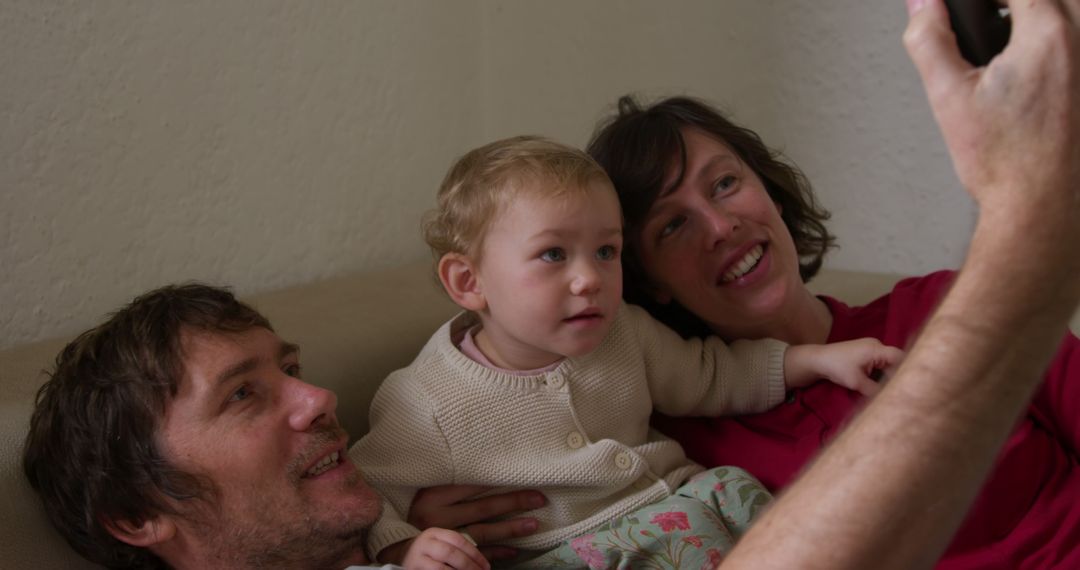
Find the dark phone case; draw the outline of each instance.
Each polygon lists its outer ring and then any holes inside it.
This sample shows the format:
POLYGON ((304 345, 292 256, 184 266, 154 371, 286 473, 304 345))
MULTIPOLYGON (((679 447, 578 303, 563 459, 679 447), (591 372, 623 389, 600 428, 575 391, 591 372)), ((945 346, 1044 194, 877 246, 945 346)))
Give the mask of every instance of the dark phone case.
POLYGON ((946 0, 945 2, 961 53, 968 61, 977 66, 984 66, 996 55, 1002 51, 1008 42, 1011 27, 1008 19, 1000 14, 998 4, 993 0, 946 0))

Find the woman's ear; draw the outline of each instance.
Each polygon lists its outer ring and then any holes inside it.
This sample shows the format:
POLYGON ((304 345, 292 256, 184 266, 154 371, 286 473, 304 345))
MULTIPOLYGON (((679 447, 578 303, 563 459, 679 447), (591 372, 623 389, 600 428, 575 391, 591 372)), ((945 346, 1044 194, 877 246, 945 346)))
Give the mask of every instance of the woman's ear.
POLYGON ((139 524, 126 519, 113 520, 109 519, 102 521, 107 531, 116 539, 130 545, 142 548, 148 548, 162 543, 172 539, 176 532, 176 527, 171 518, 163 514, 143 520, 139 524))
POLYGON ((467 255, 452 252, 443 255, 438 264, 438 276, 446 292, 455 303, 468 310, 478 312, 486 308, 486 299, 483 294, 478 271, 478 264, 467 255))

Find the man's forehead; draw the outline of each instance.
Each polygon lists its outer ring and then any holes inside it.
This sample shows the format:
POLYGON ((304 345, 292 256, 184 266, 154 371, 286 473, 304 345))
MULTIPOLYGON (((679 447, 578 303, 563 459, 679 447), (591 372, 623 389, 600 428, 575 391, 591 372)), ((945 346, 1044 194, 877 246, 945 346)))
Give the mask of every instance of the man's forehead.
POLYGON ((180 332, 179 361, 180 359, 179 383, 182 391, 185 384, 190 386, 192 382, 216 382, 221 374, 227 374, 248 362, 253 362, 263 359, 272 358, 297 350, 296 345, 284 341, 274 332, 263 327, 254 327, 241 331, 229 331, 184 327, 180 332))

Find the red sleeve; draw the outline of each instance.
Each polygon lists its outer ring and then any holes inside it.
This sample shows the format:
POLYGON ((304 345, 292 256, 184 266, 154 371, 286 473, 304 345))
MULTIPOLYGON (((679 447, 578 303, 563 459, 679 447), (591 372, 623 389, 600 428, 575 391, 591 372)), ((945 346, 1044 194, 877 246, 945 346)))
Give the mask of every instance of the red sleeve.
POLYGON ((1080 460, 1080 400, 1080 341, 1072 333, 1067 333, 1045 374, 1044 383, 1036 394, 1032 404, 1032 413, 1040 423, 1058 439, 1061 444, 1075 460, 1080 460))
MULTIPOLYGON (((1036 394, 1029 412, 1040 425, 1054 436, 1065 450, 1075 459, 1080 459, 1080 340, 1070 332, 1066 334, 1056 354, 1046 370, 1042 386, 1036 394)), ((905 339, 914 340, 926 320, 946 293, 955 275, 952 271, 940 271, 921 278, 908 279, 899 283, 893 293, 883 341, 906 349, 905 339)))

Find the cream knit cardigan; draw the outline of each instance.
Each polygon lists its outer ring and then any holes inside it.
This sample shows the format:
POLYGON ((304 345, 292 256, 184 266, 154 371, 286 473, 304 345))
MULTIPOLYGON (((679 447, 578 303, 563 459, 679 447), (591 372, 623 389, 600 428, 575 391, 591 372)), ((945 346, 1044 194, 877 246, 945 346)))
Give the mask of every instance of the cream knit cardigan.
POLYGON ((535 376, 515 376, 487 368, 463 355, 455 346, 476 320, 468 314, 459 314, 436 332, 409 367, 393 372, 381 386, 371 405, 371 431, 350 449, 350 456, 384 499, 384 512, 369 534, 368 549, 373 559, 385 547, 420 533, 402 520, 417 490, 441 483, 492 485, 496 492, 517 489, 536 489, 546 494, 548 505, 528 513, 541 521, 537 534, 506 541, 509 546, 542 551, 670 495, 683 481, 704 468, 688 460, 678 444, 648 427, 652 410, 679 416, 737 414, 764 411, 784 398, 783 359, 785 344, 773 340, 736 342, 728 345, 715 338, 684 340, 634 305, 621 306, 611 330, 596 350, 581 358, 567 358, 554 370, 535 376))

